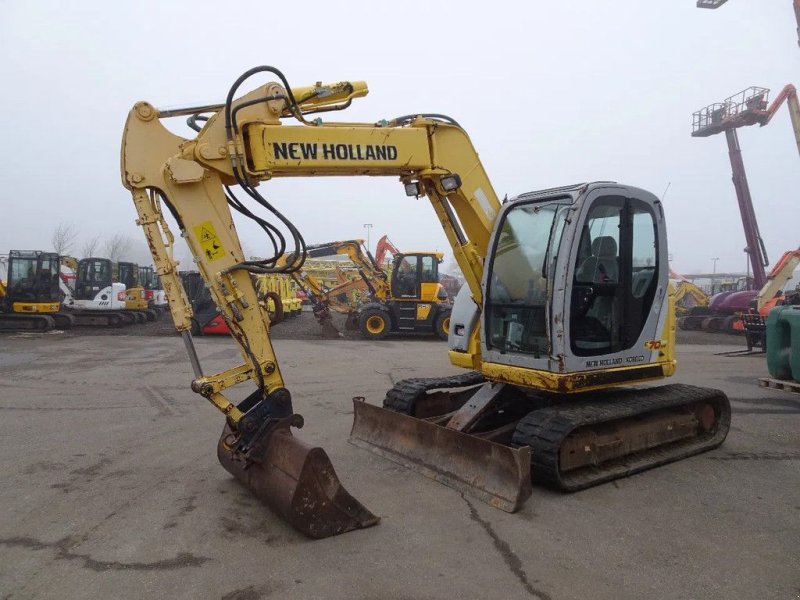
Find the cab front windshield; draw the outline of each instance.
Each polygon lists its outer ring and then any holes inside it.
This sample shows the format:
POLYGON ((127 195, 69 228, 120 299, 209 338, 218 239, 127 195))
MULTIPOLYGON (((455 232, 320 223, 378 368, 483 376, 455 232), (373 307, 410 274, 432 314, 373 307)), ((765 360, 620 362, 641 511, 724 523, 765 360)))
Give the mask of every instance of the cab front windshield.
POLYGON ((565 222, 566 205, 553 203, 544 205, 524 204, 510 210, 506 215, 496 242, 490 275, 487 297, 487 346, 502 352, 517 352, 539 356, 548 354, 550 346, 547 333, 548 278, 552 278, 552 267, 565 222))

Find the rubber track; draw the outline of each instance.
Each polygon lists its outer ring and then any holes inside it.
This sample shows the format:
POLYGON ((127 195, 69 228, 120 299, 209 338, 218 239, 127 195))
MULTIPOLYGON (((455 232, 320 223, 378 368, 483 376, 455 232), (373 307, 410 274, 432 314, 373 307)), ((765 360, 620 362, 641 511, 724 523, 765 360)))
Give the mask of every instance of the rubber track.
POLYGON ((413 415, 415 403, 426 396, 430 390, 466 387, 485 382, 485 378, 480 372, 470 371, 455 376, 436 378, 412 378, 399 381, 387 393, 383 403, 384 408, 409 415, 413 415))
POLYGON ((724 393, 719 390, 680 384, 633 390, 620 390, 574 404, 563 404, 533 411, 519 421, 512 440, 514 444, 530 446, 532 457, 532 475, 534 483, 565 491, 575 491, 694 455, 718 447, 724 440, 730 427, 730 404, 724 393), (579 427, 595 425, 647 414, 698 402, 708 402, 713 406, 717 415, 717 425, 713 430, 702 435, 617 459, 597 467, 589 467, 562 474, 559 468, 559 453, 564 440, 579 427))

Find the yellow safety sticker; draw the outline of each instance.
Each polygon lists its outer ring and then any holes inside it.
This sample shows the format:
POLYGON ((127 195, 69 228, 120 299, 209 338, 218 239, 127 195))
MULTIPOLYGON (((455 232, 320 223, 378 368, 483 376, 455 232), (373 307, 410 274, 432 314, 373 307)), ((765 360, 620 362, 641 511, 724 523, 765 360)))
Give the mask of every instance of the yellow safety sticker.
POLYGON ((225 250, 215 230, 211 221, 206 221, 194 227, 194 232, 208 261, 211 262, 223 257, 225 254, 225 250))

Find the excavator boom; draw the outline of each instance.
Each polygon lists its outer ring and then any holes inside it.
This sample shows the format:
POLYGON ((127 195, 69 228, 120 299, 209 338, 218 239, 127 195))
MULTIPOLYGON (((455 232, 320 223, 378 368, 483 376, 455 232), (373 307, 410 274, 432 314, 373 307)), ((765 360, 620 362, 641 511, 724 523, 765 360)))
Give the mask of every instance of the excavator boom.
MULTIPOLYGON (((501 205, 467 133, 452 119, 441 115, 409 115, 373 123, 340 123, 306 119, 309 114, 339 110, 368 91, 360 82, 292 89, 281 72, 265 65, 246 72, 232 85, 224 104, 203 108, 167 112, 141 101, 129 113, 122 142, 121 171, 124 186, 130 190, 177 328, 181 332, 194 373, 191 389, 212 403, 227 418, 217 451, 221 464, 282 516, 310 537, 323 537, 373 525, 379 520, 342 488, 324 451, 301 442, 291 432, 304 423, 294 408, 269 337, 269 318, 259 305, 251 275, 300 272, 310 251, 297 228, 260 194, 256 186, 275 177, 340 176, 397 176, 410 196, 427 196, 466 281, 452 310, 450 361, 473 371, 455 377, 397 382, 380 408, 356 402, 352 439, 507 510, 516 510, 530 493, 531 457, 566 489, 576 489, 712 448, 724 440, 730 413, 726 398, 718 392, 684 386, 655 388, 638 398, 633 392, 618 400, 611 391, 596 401, 593 392, 671 375, 674 370, 674 306, 669 289, 665 225, 660 200, 641 189, 605 182, 528 193, 501 205), (199 271, 240 349, 242 365, 214 374, 204 373, 190 335, 192 313, 178 276, 162 205, 175 216, 199 271), (230 209, 256 222, 273 241, 275 254, 267 259, 245 260, 230 209), (185 140, 164 128, 162 117, 188 114, 198 136, 185 140), (236 195, 240 190, 279 220, 290 234, 277 237, 275 225, 258 216, 236 195), (237 97, 238 89, 247 78, 266 71, 280 79, 237 97), (229 400, 230 388, 248 384, 256 387, 238 404, 229 400), (583 394, 579 406, 568 403, 569 394, 583 394)), ((417 272, 427 270, 420 254, 417 272)))

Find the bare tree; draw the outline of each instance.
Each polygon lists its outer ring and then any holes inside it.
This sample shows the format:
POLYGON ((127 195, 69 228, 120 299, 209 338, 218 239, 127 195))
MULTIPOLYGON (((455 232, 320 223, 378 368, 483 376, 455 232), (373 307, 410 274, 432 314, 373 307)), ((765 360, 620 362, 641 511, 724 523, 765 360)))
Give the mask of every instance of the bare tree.
POLYGON ((132 242, 130 238, 120 233, 116 233, 105 240, 104 247, 105 253, 108 258, 115 262, 120 260, 123 256, 130 252, 132 242))
POLYGON ((75 226, 71 224, 62 221, 57 226, 53 232, 51 239, 51 243, 54 251, 60 255, 65 255, 69 253, 72 245, 75 242, 78 232, 75 226))
POLYGON ((81 247, 80 251, 82 258, 87 258, 95 256, 96 252, 98 249, 101 237, 99 234, 84 241, 81 247))

